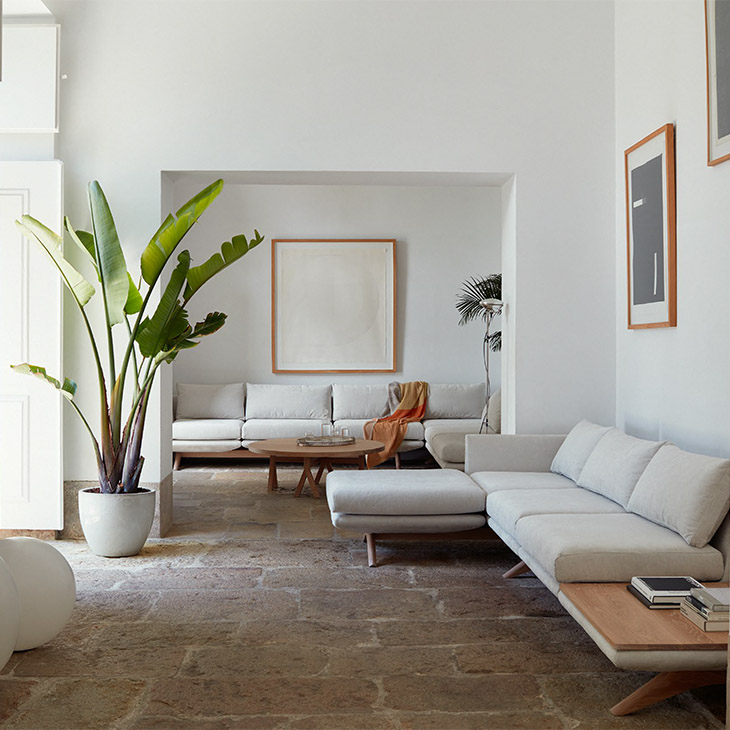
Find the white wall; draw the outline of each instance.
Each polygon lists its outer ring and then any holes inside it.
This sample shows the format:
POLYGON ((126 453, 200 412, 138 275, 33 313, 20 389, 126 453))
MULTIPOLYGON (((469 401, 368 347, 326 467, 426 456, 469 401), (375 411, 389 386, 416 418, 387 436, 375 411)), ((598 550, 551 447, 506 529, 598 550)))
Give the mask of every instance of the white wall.
POLYGON ((706 164, 706 125, 705 50, 703 3, 663 1, 660 13, 652 2, 618 2, 616 8, 616 155, 617 387, 617 423, 635 435, 672 440, 684 448, 717 455, 730 455, 730 376, 730 339, 727 335, 730 318, 730 240, 730 161, 710 169, 706 164), (676 124, 678 323, 676 328, 628 331, 627 323, 625 212, 623 150, 669 121, 676 124))
MULTIPOLYGON (((200 263, 235 233, 249 234, 256 228, 267 237, 265 242, 195 296, 193 317, 200 320, 208 311, 223 311, 229 315, 225 327, 198 347, 180 355, 173 365, 175 382, 341 382, 407 380, 427 380, 433 382, 482 382, 484 375, 481 353, 482 323, 459 327, 454 301, 464 278, 500 271, 500 188, 364 185, 239 185, 227 183, 218 199, 185 240, 195 262, 200 263), (271 238, 397 238, 397 374, 272 375, 271 357, 271 238)), ((175 185, 175 208, 201 190, 202 184, 184 179, 175 185)), ((312 288, 328 288, 325 279, 308 282, 312 288)), ((498 356, 493 370, 495 387, 499 384, 498 356)), ((348 307, 348 301, 332 301, 334 307, 348 307)))
MULTIPOLYGON (((516 343, 513 361, 515 429, 522 431, 566 430, 583 416, 610 423, 615 412, 613 101, 613 4, 607 1, 381 2, 213 2, 129 0, 47 0, 62 29, 61 73, 69 75, 62 88, 58 156, 65 161, 67 211, 80 226, 86 219, 84 185, 95 177, 102 182, 113 206, 131 261, 160 221, 160 170, 278 170, 491 172, 516 173, 515 261, 516 343)), ((67 478, 93 478, 94 465, 78 448, 82 435, 76 424, 67 419, 67 478)), ((67 373, 83 383, 88 382, 88 355, 81 344, 67 347, 67 373)), ((168 473, 169 447, 161 439, 157 452, 148 449, 148 481, 168 473)), ((82 341, 78 322, 66 321, 69 342, 82 341)), ((93 394, 79 393, 81 404, 93 405, 93 394)))

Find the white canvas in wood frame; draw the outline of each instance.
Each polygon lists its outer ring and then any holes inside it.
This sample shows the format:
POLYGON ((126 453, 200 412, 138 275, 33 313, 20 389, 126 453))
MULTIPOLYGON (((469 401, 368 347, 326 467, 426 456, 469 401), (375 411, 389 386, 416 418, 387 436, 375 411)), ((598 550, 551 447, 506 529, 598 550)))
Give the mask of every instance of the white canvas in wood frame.
POLYGON ((390 239, 272 239, 272 369, 273 373, 298 372, 394 372, 396 368, 395 326, 396 314, 396 240, 390 239))

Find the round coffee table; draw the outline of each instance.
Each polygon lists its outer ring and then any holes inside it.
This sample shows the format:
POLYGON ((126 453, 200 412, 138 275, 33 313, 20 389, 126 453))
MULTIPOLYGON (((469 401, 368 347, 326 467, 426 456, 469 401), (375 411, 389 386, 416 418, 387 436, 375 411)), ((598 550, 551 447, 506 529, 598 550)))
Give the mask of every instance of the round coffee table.
POLYGON ((277 458, 303 458, 303 471, 293 496, 299 497, 305 484, 309 483, 313 496, 320 498, 318 486, 324 472, 333 470, 332 461, 336 459, 357 459, 360 470, 366 468, 365 458, 367 454, 381 451, 386 447, 382 442, 357 438, 354 443, 343 446, 298 446, 296 438, 270 439, 253 442, 248 445, 249 451, 269 456, 268 492, 275 491, 278 487, 276 468, 277 458), (315 478, 310 469, 315 462, 319 467, 315 478))

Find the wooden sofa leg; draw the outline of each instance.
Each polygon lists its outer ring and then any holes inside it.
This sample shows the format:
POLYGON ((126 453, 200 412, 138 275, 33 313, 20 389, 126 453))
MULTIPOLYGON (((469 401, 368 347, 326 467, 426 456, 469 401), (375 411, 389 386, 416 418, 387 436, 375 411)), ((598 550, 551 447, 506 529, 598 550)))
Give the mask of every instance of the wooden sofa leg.
POLYGON ((401 462, 400 453, 396 452, 395 457, 395 468, 397 469, 401 469, 401 462))
POLYGON ((182 452, 178 452, 174 454, 174 459, 173 470, 176 471, 180 470, 181 463, 182 457, 182 452))
POLYGON ((373 533, 368 533, 365 535, 365 539, 367 546, 368 561, 369 567, 376 567, 376 550, 375 537, 373 533))
POLYGON ((504 573, 502 577, 505 579, 510 579, 530 571, 530 569, 523 560, 504 573))

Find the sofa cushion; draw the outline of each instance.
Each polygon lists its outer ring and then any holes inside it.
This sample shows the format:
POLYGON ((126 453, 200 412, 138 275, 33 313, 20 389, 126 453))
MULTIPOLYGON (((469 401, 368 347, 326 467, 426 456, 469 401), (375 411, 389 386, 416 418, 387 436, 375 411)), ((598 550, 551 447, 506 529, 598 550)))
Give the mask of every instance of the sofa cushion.
POLYGON ((673 444, 666 444, 656 453, 639 480, 628 502, 628 510, 678 532, 691 546, 702 547, 708 543, 727 514, 730 503, 730 460, 711 457, 684 451, 673 444))
POLYGON ((487 416, 488 424, 487 433, 496 434, 501 434, 501 389, 490 396, 487 408, 487 416))
POLYGON ((689 546, 680 535, 634 514, 617 514, 528 515, 517 522, 516 537, 524 551, 559 582, 629 582, 634 575, 691 575, 699 580, 720 580, 723 574, 724 563, 722 554, 710 545, 700 548, 689 546))
POLYGON ((473 418, 480 419, 485 403, 485 386, 481 384, 430 384, 426 412, 426 418, 473 418))
POLYGON ((173 452, 187 453, 196 452, 208 453, 232 451, 241 448, 241 439, 219 440, 177 440, 173 439, 172 446, 173 452))
POLYGON ((179 419, 173 422, 172 429, 173 439, 186 440, 217 440, 240 439, 242 431, 243 421, 239 419, 179 419))
POLYGON ((506 490, 496 492, 488 497, 488 514, 509 532, 514 534, 518 520, 531 515, 552 514, 599 514, 624 513, 622 507, 611 500, 587 490, 571 488, 563 489, 540 489, 506 490))
POLYGON ((178 396, 177 400, 176 415, 177 419, 242 419, 244 415, 244 387, 243 383, 220 385, 206 385, 177 383, 178 396))
POLYGON ((456 464, 463 464, 465 459, 465 434, 456 432, 442 432, 433 434, 429 442, 429 446, 432 453, 441 461, 456 464))
POLYGON ((246 419, 331 419, 331 385, 326 385, 247 384, 246 419))
POLYGON ((333 420, 352 419, 371 419, 381 416, 387 408, 388 402, 388 387, 385 383, 370 385, 348 384, 334 384, 332 388, 333 410, 333 420))
MULTIPOLYGON (((351 434, 357 438, 364 438, 363 427, 370 419, 360 418, 362 419, 341 419, 334 422, 335 427, 347 427, 351 429, 351 434)), ((406 433, 404 438, 408 440, 418 440, 423 441, 424 435, 424 430, 422 422, 408 422, 406 433)))
POLYGON ((339 529, 348 530, 361 533, 432 533, 457 532, 480 528, 486 523, 486 517, 484 513, 421 515, 376 515, 341 513, 333 512, 331 516, 333 525, 339 529))
POLYGON ((497 471, 483 471, 470 474, 472 479, 489 495, 502 490, 566 489, 568 488, 579 489, 569 478, 550 472, 519 472, 497 471))
POLYGON ((295 419, 278 418, 274 419, 251 419, 246 421, 243 426, 242 438, 248 440, 257 440, 277 438, 302 438, 308 433, 315 436, 320 436, 322 423, 329 423, 329 421, 317 419, 295 419))
POLYGON ((611 428, 599 441, 586 461, 577 482, 580 486, 603 495, 625 507, 640 477, 653 457, 664 443, 639 439, 628 435, 616 428, 611 428))
POLYGON ((327 478, 327 499, 332 512, 377 515, 414 515, 463 514, 485 511, 485 493, 465 474, 457 470, 445 469, 441 470, 334 471, 327 478))
POLYGON ((597 425, 583 419, 570 432, 566 437, 555 456, 551 466, 551 471, 565 476, 577 482, 588 458, 599 441, 611 428, 597 425))
POLYGON ((429 440, 434 433, 449 432, 468 434, 478 434, 481 423, 481 419, 475 418, 466 418, 462 419, 424 419, 423 423, 425 440, 429 440))

